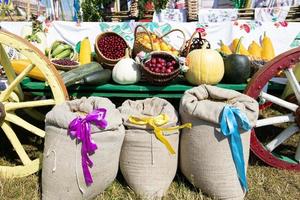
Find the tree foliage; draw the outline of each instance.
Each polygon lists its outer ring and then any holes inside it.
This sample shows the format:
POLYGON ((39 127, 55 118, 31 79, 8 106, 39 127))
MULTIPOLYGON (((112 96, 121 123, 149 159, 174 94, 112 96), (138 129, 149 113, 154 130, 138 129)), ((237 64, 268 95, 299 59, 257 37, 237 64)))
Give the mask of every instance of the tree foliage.
MULTIPOLYGON (((152 3, 153 3, 155 11, 159 13, 162 10, 160 9, 165 9, 167 4, 170 1, 168 0, 151 0, 152 3)), ((138 0, 139 17, 143 17, 145 10, 145 6, 150 0, 138 0)))
POLYGON ((83 13, 83 20, 86 21, 103 21, 103 17, 105 8, 109 8, 107 7, 115 0, 85 0, 81 5, 81 6, 83 13))

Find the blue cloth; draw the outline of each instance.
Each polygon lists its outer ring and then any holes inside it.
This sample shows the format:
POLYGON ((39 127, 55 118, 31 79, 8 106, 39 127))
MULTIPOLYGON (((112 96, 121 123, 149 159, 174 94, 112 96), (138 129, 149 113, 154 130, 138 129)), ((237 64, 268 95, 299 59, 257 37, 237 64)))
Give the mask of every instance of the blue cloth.
POLYGON ((225 106, 222 113, 220 127, 221 125, 221 131, 225 137, 228 137, 230 145, 232 155, 235 165, 239 180, 243 189, 246 191, 248 190, 247 180, 246 178, 245 163, 243 153, 243 148, 241 139, 239 131, 239 126, 246 131, 250 130, 251 128, 250 123, 246 115, 243 113, 237 108, 229 106, 225 106))
POLYGON ((78 19, 78 14, 80 11, 80 1, 78 0, 74 0, 73 6, 74 8, 74 14, 73 21, 77 21, 78 19))
MULTIPOLYGON (((4 0, 4 3, 7 4, 8 4, 8 1, 10 0, 4 0)), ((1 3, 3 2, 0 0, 0 4, 1 3)))

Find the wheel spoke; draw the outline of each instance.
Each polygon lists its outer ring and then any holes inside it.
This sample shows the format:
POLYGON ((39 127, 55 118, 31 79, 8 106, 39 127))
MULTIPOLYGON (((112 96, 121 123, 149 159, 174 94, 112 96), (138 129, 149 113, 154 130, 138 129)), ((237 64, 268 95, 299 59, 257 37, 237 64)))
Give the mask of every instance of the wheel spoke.
POLYGON ((9 97, 9 101, 16 102, 20 102, 20 100, 17 94, 13 91, 10 95, 9 97))
POLYGON ((12 81, 6 89, 6 90, 3 91, 0 95, 0 101, 2 101, 2 102, 6 100, 7 100, 7 99, 11 93, 19 84, 29 72, 33 69, 35 65, 31 64, 30 64, 12 81))
POLYGON ((1 127, 5 133, 12 145, 16 151, 22 162, 25 165, 29 164, 31 161, 29 157, 25 151, 22 145, 16 135, 12 128, 9 126, 8 122, 3 122, 1 126, 1 127))
POLYGON ((286 76, 294 92, 297 99, 298 103, 300 103, 300 87, 298 81, 295 76, 292 68, 287 68, 289 69, 284 70, 286 76))
POLYGON ((297 149, 295 155, 295 161, 296 159, 299 163, 300 161, 300 141, 299 141, 297 149))
MULTIPOLYGON (((14 79, 15 81, 16 76, 15 72, 12 67, 10 60, 7 55, 1 43, 0 44, 0 64, 2 65, 6 75, 9 83, 13 82, 14 79)), ((25 98, 24 97, 24 95, 20 86, 21 85, 17 85, 14 89, 20 98, 21 99, 25 98)))
POLYGON ((293 114, 289 114, 280 116, 265 118, 266 119, 261 119, 257 120, 255 128, 259 127, 275 124, 289 122, 294 122, 295 120, 295 118, 293 114))
POLYGON ((288 102, 277 97, 266 93, 265 92, 261 92, 260 95, 262 98, 266 99, 266 100, 283 107, 295 112, 298 107, 298 105, 288 102))
POLYGON ((4 119, 15 124, 23 128, 36 135, 41 137, 45 137, 45 131, 29 123, 18 116, 10 113, 6 113, 6 118, 4 119))
POLYGON ((270 142, 266 145, 266 148, 271 152, 277 147, 285 141, 295 133, 298 131, 299 131, 299 127, 295 124, 294 124, 290 126, 284 130, 270 142))
POLYGON ((53 99, 49 99, 45 100, 30 101, 22 102, 16 102, 18 103, 13 102, 9 102, 5 104, 5 107, 6 111, 14 110, 24 108, 31 108, 35 107, 46 106, 55 105, 55 100, 53 99))

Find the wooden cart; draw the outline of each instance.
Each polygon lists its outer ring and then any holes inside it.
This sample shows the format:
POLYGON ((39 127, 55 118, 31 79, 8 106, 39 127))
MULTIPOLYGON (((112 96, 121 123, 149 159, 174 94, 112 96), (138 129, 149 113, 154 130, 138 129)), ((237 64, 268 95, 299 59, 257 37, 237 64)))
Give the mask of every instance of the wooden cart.
MULTIPOLYGON (((16 135, 12 125, 15 124, 40 137, 45 137, 45 131, 33 125, 28 121, 15 113, 19 108, 24 110, 36 118, 40 114, 33 108, 38 108, 44 106, 52 106, 63 102, 68 99, 68 95, 77 97, 84 96, 120 97, 129 98, 144 98, 156 96, 166 98, 180 98, 186 89, 190 89, 192 86, 180 81, 167 86, 151 86, 141 83, 141 84, 125 86, 113 84, 108 84, 97 86, 74 85, 66 90, 60 76, 54 67, 44 55, 36 48, 28 42, 17 36, 0 30, 0 63, 4 68, 8 78, 9 84, 7 88, 0 93, 0 115, 1 127, 3 131, 8 138, 19 157, 22 162, 21 166, 0 166, 0 175, 10 177, 20 177, 29 175, 39 170, 41 166, 40 157, 33 160, 30 159, 16 135), (31 60, 32 64, 28 66, 17 77, 12 69, 9 59, 2 46, 9 46, 14 48, 31 60), (44 75, 47 83, 34 81, 26 77, 29 71, 35 67, 39 68, 44 75), (46 96, 51 98, 36 101, 30 100, 25 100, 23 92, 29 92, 36 96, 46 96)), ((251 141, 251 150, 260 158, 265 162, 275 167, 300 171, 300 138, 296 142, 298 146, 291 148, 289 154, 276 150, 286 146, 285 142, 299 131, 300 123, 300 86, 292 70, 300 59, 300 47, 282 54, 278 56, 256 73, 248 85, 244 84, 235 85, 219 84, 219 87, 243 91, 248 95, 258 100, 261 104, 262 111, 272 104, 275 109, 282 108, 286 109, 278 115, 267 118, 261 117, 252 132, 251 141), (290 101, 262 91, 267 83, 274 93, 274 91, 282 91, 284 86, 268 83, 280 70, 283 70, 294 91, 294 100, 290 101), (259 129, 272 126, 277 126, 277 124, 286 124, 288 121, 288 126, 271 137, 268 131, 264 132, 264 138, 268 138, 266 141, 257 135, 259 129)))
POLYGON ((45 137, 45 131, 31 124, 28 119, 23 118, 16 114, 16 111, 22 109, 27 111, 31 115, 42 120, 42 116, 40 116, 39 112, 33 109, 45 106, 54 105, 64 102, 68 97, 68 93, 60 76, 55 68, 45 56, 34 46, 18 36, 12 34, 2 30, 0 30, 0 65, 2 65, 5 71, 9 83, 7 88, 3 91, 1 91, 0 98, 0 118, 1 128, 9 140, 21 161, 22 165, 14 166, 0 166, 0 175, 7 177, 21 177, 29 175, 38 171, 41 167, 41 160, 38 158, 31 160, 23 147, 14 130, 15 126, 16 125, 40 137, 45 137), (39 69, 43 74, 49 86, 49 90, 52 94, 52 99, 35 100, 37 101, 29 100, 25 100, 23 90, 20 84, 25 78, 28 73, 35 67, 39 69), (18 75, 16 75, 11 65, 9 58, 4 49, 5 45, 18 50, 22 54, 28 58, 33 63, 28 66, 18 75))

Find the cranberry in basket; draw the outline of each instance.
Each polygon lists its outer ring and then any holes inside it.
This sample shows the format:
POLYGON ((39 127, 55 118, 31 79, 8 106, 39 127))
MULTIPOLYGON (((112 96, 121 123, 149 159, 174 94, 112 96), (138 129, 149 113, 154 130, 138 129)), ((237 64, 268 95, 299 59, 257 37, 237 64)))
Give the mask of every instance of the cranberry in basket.
POLYGON ((159 57, 158 55, 156 56, 152 56, 150 60, 145 63, 145 67, 146 67, 151 71, 157 73, 169 74, 173 72, 174 70, 178 68, 178 65, 176 61, 171 57, 159 57))
MULTIPOLYGON (((129 46, 126 42, 121 36, 116 33, 112 32, 106 32, 97 36, 95 44, 95 50, 97 57, 98 62, 103 64, 107 66, 107 68, 113 68, 114 65, 121 59, 125 57, 125 52, 128 47, 129 50, 129 46)), ((131 56, 131 51, 129 53, 131 56)))
POLYGON ((142 67, 142 72, 145 79, 149 82, 156 85, 165 85, 169 83, 173 80, 179 75, 180 71, 179 61, 177 57, 167 52, 162 52, 156 51, 158 52, 151 52, 149 56, 148 57, 147 55, 141 63, 142 67))
POLYGON ((52 64, 57 68, 55 69, 67 71, 73 69, 73 68, 77 68, 79 66, 79 62, 66 58, 62 58, 64 59, 55 59, 51 60, 52 64))

